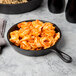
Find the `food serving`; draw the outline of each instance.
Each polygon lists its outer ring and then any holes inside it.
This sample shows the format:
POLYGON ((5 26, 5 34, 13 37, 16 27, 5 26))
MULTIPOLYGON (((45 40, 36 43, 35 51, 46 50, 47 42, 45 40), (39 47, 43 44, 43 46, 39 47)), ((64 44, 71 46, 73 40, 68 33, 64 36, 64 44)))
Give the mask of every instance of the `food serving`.
POLYGON ((28 22, 22 22, 17 25, 17 27, 20 29, 16 30, 15 30, 11 32, 10 33, 10 40, 9 38, 10 42, 11 42, 17 46, 18 46, 22 49, 29 50, 37 50, 46 49, 55 45, 55 44, 58 40, 60 37, 60 32, 56 32, 55 30, 55 26, 53 26, 53 24, 49 22, 42 23, 44 22, 37 20, 36 21, 28 22))
POLYGON ((3 4, 13 4, 24 3, 28 2, 28 0, 0 0, 0 3, 3 4))

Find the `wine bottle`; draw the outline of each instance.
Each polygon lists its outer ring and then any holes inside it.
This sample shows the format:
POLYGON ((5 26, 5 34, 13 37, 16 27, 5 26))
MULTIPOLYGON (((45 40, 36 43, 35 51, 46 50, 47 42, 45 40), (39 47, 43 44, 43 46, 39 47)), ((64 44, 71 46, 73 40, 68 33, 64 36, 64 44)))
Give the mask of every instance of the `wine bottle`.
POLYGON ((67 20, 72 23, 76 23, 76 0, 69 0, 67 5, 65 13, 66 17, 67 20))
POLYGON ((65 0, 48 0, 48 7, 50 12, 55 13, 62 13, 64 10, 65 4, 65 0))

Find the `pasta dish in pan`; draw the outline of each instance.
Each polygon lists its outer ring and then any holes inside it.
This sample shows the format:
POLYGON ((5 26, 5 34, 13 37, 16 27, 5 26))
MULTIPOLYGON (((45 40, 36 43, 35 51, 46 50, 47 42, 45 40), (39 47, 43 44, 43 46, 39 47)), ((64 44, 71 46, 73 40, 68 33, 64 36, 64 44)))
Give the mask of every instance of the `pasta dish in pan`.
POLYGON ((38 20, 30 22, 22 22, 17 25, 17 28, 18 26, 19 30, 17 30, 10 32, 10 42, 11 42, 17 46, 18 46, 22 49, 29 50, 37 50, 46 49, 53 46, 54 44, 55 46, 55 44, 58 40, 60 37, 60 32, 56 32, 55 30, 55 26, 53 26, 53 24, 49 22, 46 22, 44 23, 38 20))

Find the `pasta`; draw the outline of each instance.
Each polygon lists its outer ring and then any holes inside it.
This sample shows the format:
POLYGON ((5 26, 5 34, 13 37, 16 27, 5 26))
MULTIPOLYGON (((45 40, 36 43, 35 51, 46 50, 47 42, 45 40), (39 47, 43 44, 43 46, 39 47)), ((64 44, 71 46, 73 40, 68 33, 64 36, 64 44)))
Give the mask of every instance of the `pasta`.
POLYGON ((30 50, 37 50, 46 49, 55 45, 55 44, 58 40, 60 37, 60 32, 56 32, 55 29, 55 28, 52 23, 47 22, 45 23, 42 22, 38 20, 30 22, 22 22, 17 25, 17 28, 18 26, 19 30, 12 31, 10 34, 10 42, 14 43, 16 46, 20 46, 21 49, 30 50))
POLYGON ((28 1, 26 0, 0 0, 0 3, 5 4, 13 4, 22 3, 26 3, 28 1))

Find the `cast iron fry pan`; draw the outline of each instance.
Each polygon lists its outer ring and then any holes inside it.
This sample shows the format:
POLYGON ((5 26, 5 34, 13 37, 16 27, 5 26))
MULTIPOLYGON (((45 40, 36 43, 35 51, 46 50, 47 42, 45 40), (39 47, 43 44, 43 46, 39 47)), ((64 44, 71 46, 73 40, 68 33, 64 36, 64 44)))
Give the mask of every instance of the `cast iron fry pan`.
MULTIPOLYGON (((60 38, 55 45, 47 49, 39 50, 39 51, 25 50, 20 48, 16 46, 12 43, 9 41, 10 37, 10 32, 14 31, 15 30, 19 29, 17 26, 18 23, 14 25, 8 30, 7 37, 8 41, 13 48, 18 52, 24 55, 31 56, 37 56, 35 57, 40 56, 42 56, 52 52, 56 53, 64 62, 68 63, 72 62, 72 58, 70 56, 63 52, 59 50, 58 50, 56 46, 57 46, 57 44, 61 38, 61 32, 57 25, 54 24, 55 28, 56 33, 57 32, 60 32, 60 38)), ((35 20, 26 20, 26 22, 33 21, 35 20)), ((43 22, 47 22, 49 21, 39 20, 43 22)), ((20 21, 19 23, 21 23, 20 21)), ((23 21, 22 20, 22 22, 23 22, 23 21)))
POLYGON ((28 2, 27 3, 13 4, 0 4, 0 13, 9 14, 18 14, 22 13, 29 12, 39 7, 41 4, 43 0, 28 0, 28 2))

